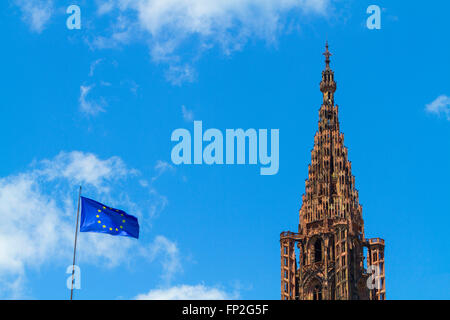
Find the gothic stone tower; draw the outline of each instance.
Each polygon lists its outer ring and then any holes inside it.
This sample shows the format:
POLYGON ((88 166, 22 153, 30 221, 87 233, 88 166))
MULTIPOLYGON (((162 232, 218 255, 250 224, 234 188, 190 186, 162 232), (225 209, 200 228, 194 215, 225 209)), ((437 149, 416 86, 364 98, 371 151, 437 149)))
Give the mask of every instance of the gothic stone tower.
POLYGON ((385 300, 384 248, 384 239, 366 239, 364 233, 364 222, 362 216, 362 208, 359 203, 358 192, 355 187, 355 179, 351 171, 351 163, 348 159, 348 151, 344 144, 344 135, 340 133, 338 117, 338 106, 334 104, 334 96, 336 89, 333 72, 330 68, 330 55, 327 43, 324 55, 326 65, 319 88, 323 94, 323 101, 319 111, 318 129, 314 138, 314 147, 311 153, 311 163, 308 167, 308 178, 305 182, 305 192, 302 197, 302 204, 299 214, 299 226, 298 233, 290 232, 282 232, 280 236, 281 252, 281 299, 288 300, 349 300, 362 299, 385 300), (367 260, 365 266, 364 259, 365 247, 367 252, 367 260))

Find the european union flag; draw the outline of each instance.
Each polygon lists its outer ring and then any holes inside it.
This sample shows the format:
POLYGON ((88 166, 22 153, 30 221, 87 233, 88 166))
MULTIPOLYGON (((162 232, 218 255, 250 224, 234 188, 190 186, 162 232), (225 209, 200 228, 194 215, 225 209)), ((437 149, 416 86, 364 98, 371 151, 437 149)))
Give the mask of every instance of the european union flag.
POLYGON ((133 237, 139 239, 139 226, 137 218, 121 210, 109 207, 102 204, 89 198, 81 197, 81 217, 80 232, 92 232, 105 233, 113 235, 133 237))

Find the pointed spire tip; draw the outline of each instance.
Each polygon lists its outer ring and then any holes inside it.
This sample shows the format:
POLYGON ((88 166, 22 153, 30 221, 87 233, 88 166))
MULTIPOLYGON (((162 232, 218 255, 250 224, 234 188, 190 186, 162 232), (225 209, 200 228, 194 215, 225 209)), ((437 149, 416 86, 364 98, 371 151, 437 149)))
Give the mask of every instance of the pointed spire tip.
POLYGON ((325 60, 326 66, 326 68, 329 69, 330 62, 330 58, 332 55, 329 51, 328 39, 327 41, 326 39, 326 46, 325 44, 326 50, 323 54, 326 58, 325 60))

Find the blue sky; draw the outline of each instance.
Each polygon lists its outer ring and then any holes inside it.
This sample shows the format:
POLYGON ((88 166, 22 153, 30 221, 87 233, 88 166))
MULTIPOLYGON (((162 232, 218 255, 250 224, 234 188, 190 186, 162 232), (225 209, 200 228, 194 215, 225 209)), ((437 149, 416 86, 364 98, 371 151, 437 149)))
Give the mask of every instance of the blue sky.
POLYGON ((142 237, 138 240, 96 234, 80 234, 78 252, 82 288, 74 293, 78 299, 205 298, 279 299, 279 233, 288 230, 295 231, 321 100, 319 85, 323 63, 324 42, 328 37, 338 89, 335 97, 363 211, 366 237, 383 237, 386 241, 386 283, 388 299, 449 299, 450 275, 448 185, 450 178, 450 71, 447 14, 450 4, 443 0, 427 6, 396 1, 342 1, 310 0, 217 2, 177 0, 163 1, 32 1, 10 0, 1 2, 2 73, 0 130, 2 155, 0 170, 0 298, 68 299, 66 268, 71 264, 78 184, 83 184, 83 195, 122 209, 139 217, 142 237), (202 120, 204 128, 280 129, 280 168, 277 175, 261 176, 257 165, 229 166, 174 166, 171 161, 171 133, 178 128, 193 130, 192 120, 202 120), (82 30, 67 30, 65 9, 73 3, 81 7, 82 30), (366 29, 367 7, 373 3, 383 8, 381 30, 366 29))

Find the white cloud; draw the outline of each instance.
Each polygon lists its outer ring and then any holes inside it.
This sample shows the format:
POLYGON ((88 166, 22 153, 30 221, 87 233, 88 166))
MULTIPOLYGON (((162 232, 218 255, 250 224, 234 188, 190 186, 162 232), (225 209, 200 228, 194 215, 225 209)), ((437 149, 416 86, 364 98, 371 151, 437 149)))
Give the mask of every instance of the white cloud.
POLYGON ((182 106, 182 114, 184 121, 188 122, 192 122, 194 119, 194 114, 192 110, 188 110, 183 104, 182 106))
POLYGON ((282 15, 293 10, 299 10, 305 13, 314 13, 325 14, 329 0, 217 0, 213 1, 207 0, 141 0, 132 2, 120 0, 119 7, 123 9, 131 9, 136 11, 140 27, 156 38, 163 38, 184 37, 192 35, 196 35, 224 42, 242 37, 257 36, 271 40, 273 36, 282 26, 282 15))
POLYGON ((128 176, 137 174, 137 170, 133 169, 128 169, 122 159, 115 156, 105 160, 99 159, 95 154, 74 151, 69 153, 64 152, 59 153, 53 160, 42 160, 42 167, 39 172, 49 179, 63 178, 67 180, 72 184, 77 185, 91 185, 99 191, 105 192, 109 191, 108 182, 124 178, 128 176))
POLYGON ((67 213, 57 205, 51 197, 43 195, 36 181, 37 175, 34 172, 0 179, 0 215, 2 219, 0 226, 0 272, 23 274, 26 265, 40 265, 49 254, 59 255, 67 242, 70 231, 67 224, 62 223, 62 219, 67 213))
POLYGON ((53 13, 53 0, 16 0, 15 3, 21 10, 22 14, 22 19, 30 26, 31 30, 35 32, 40 33, 44 30, 46 25, 49 21, 53 13))
POLYGON ((168 69, 166 70, 165 75, 166 80, 174 85, 180 85, 184 83, 190 83, 194 81, 196 77, 196 72, 194 68, 190 65, 188 64, 185 64, 181 65, 170 65, 168 69))
POLYGON ((142 180, 139 180, 139 184, 143 187, 148 187, 149 185, 148 181, 144 179, 140 179, 142 180))
POLYGON ((89 75, 91 77, 94 75, 95 69, 103 60, 104 59, 98 59, 94 61, 93 61, 90 66, 90 70, 89 75))
POLYGON ((165 208, 169 202, 166 196, 161 194, 153 187, 153 183, 155 183, 165 172, 170 171, 175 171, 175 168, 169 163, 164 161, 158 160, 155 166, 154 165, 155 175, 151 179, 151 185, 146 181, 141 180, 140 182, 141 186, 148 187, 149 193, 151 196, 152 202, 150 206, 150 217, 157 217, 165 208))
POLYGON ((99 14, 108 14, 114 18, 109 34, 97 36, 89 42, 92 48, 109 48, 126 44, 132 41, 141 41, 149 45, 150 54, 154 62, 163 62, 169 65, 165 78, 173 84, 180 84, 184 82, 191 82, 195 79, 196 73, 190 62, 197 60, 202 52, 216 46, 220 46, 225 54, 229 54, 236 50, 240 50, 250 38, 262 39, 270 43, 276 42, 277 37, 286 30, 288 15, 294 13, 290 18, 297 23, 301 23, 301 18, 307 15, 325 16, 329 11, 331 0, 177 0, 138 0, 134 1, 126 0, 99 0, 97 3, 99 14), (189 46, 189 50, 183 50, 184 46, 189 46), (182 60, 189 60, 188 64, 182 60))
POLYGON ((176 244, 163 236, 157 236, 151 245, 147 248, 142 250, 141 253, 153 262, 156 258, 160 258, 161 264, 163 268, 162 278, 168 282, 172 279, 175 274, 182 271, 182 266, 181 266, 179 250, 176 244))
POLYGON ((429 104, 427 104, 425 110, 429 113, 435 114, 439 116, 443 113, 450 122, 450 97, 445 95, 441 95, 432 102, 429 104))
POLYGON ((87 86, 82 85, 81 87, 80 85, 80 93, 79 102, 80 110, 84 113, 92 116, 105 111, 103 107, 104 103, 105 105, 104 99, 101 98, 101 102, 97 102, 92 100, 89 100, 87 97, 90 92, 94 86, 95 85, 87 86))
POLYGON ((158 160, 154 168, 155 172, 156 170, 156 175, 152 177, 152 182, 156 181, 160 177, 166 172, 175 170, 175 169, 172 165, 165 161, 159 160, 158 160))
POLYGON ((150 217, 155 218, 164 210, 169 203, 168 198, 165 196, 159 193, 156 189, 151 186, 149 188, 149 193, 151 196, 152 202, 150 205, 150 217))
POLYGON ((96 1, 98 6, 97 12, 99 15, 103 15, 108 13, 112 11, 114 8, 114 1, 112 0, 98 0, 96 1))
POLYGON ((147 293, 136 296, 135 299, 140 300, 220 300, 237 299, 237 295, 228 293, 218 288, 204 286, 203 284, 191 286, 189 285, 183 285, 162 289, 157 289, 151 290, 147 293))

